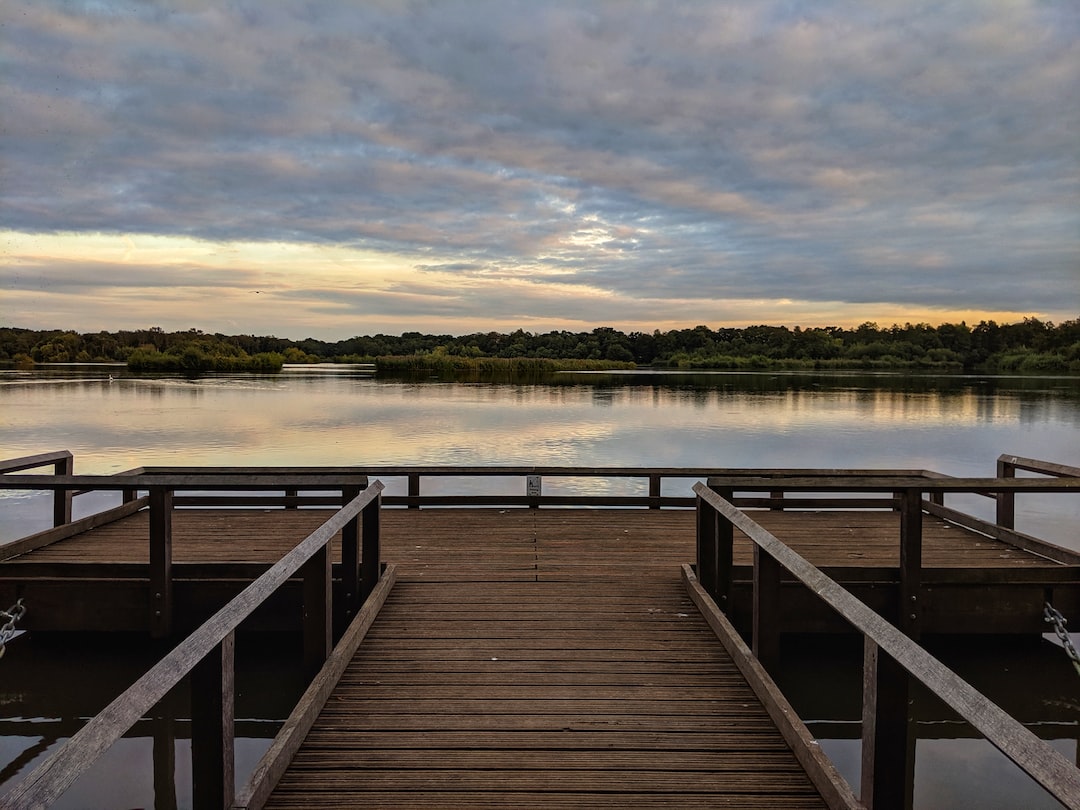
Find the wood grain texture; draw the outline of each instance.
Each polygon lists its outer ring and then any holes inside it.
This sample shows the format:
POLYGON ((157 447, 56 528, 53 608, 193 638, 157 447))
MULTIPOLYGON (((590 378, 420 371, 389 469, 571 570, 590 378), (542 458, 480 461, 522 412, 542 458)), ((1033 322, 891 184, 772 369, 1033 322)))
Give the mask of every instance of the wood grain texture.
MULTIPOLYGON (((638 807, 824 807, 822 800, 754 694, 681 587, 677 567, 633 578, 615 564, 609 577, 595 575, 597 563, 589 562, 582 573, 557 579, 468 582, 432 581, 429 569, 399 581, 266 806, 272 808, 347 806, 408 807, 576 807, 624 805, 638 807)), ((520 528, 519 515, 503 523, 512 535, 520 528)), ((573 571, 568 551, 562 571, 573 571)))

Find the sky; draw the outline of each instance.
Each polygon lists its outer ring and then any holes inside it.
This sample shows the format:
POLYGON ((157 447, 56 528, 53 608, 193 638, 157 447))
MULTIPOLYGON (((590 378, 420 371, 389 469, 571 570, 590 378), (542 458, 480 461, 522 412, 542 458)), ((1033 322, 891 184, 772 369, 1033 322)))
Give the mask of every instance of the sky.
POLYGON ((811 326, 1040 319, 1056 322, 1080 317, 1080 6, 1073 0, 664 2, 527 0, 152 2, 0 0, 0 325, 90 331, 157 327, 332 340, 374 333, 586 330, 605 325, 625 331, 760 324, 811 326))

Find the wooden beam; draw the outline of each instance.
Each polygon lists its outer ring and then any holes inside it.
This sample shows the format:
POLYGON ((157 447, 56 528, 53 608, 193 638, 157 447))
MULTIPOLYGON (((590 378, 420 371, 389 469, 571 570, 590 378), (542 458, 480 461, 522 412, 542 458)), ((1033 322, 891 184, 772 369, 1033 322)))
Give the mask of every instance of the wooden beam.
POLYGON ((379 496, 361 512, 362 553, 361 551, 359 594, 357 609, 368 599, 380 578, 381 566, 381 496, 379 496))
MULTIPOLYGON (((1015 528, 1015 492, 999 491, 996 495, 996 525, 1009 529, 1015 528)), ((1009 478, 1015 478, 1016 467, 1009 461, 999 457, 997 461, 997 476, 1002 479, 1009 478)))
MULTIPOLYGON (((356 613, 362 600, 360 586, 360 528, 357 518, 354 517, 343 526, 341 540, 341 570, 342 594, 341 605, 335 606, 336 622, 340 628, 347 627, 356 613)), ((346 504, 360 494, 360 488, 347 487, 342 489, 342 503, 346 504)))
POLYGON ((912 807, 915 759, 914 740, 909 721, 909 676, 904 669, 880 649, 872 639, 864 636, 864 655, 862 721, 861 799, 869 810, 908 810, 912 807))
POLYGON ((172 564, 172 505, 173 494, 171 490, 157 487, 150 490, 149 499, 150 514, 149 539, 150 618, 151 636, 156 637, 166 637, 171 633, 173 610, 172 564))
POLYGON ((235 754, 234 750, 235 698, 234 662, 235 658, 235 632, 230 632, 192 670, 191 682, 193 799, 195 807, 213 810, 226 810, 232 807, 235 793, 235 754))
POLYGON ((780 651, 780 585, 781 565, 769 554, 755 543, 754 550, 752 648, 755 655, 767 671, 774 671, 779 663, 780 651))
POLYGON ((898 619, 900 628, 911 638, 918 640, 921 634, 922 592, 922 496, 920 490, 908 488, 903 491, 900 500, 900 569, 900 603, 898 607, 898 619))
MULTIPOLYGON (((72 499, 74 490, 67 488, 53 491, 53 527, 63 526, 71 522, 72 516, 72 499)), ((69 452, 54 462, 55 476, 73 476, 73 458, 69 452)))
POLYGON ((331 570, 330 559, 326 545, 315 551, 299 571, 303 581, 303 635, 304 665, 309 677, 320 670, 332 648, 332 609, 331 570))

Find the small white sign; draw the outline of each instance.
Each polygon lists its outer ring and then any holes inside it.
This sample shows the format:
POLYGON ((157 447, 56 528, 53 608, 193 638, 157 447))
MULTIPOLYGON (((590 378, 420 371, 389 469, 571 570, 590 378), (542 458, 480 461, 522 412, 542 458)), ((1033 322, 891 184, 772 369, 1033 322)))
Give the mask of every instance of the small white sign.
POLYGON ((537 475, 529 475, 527 478, 527 497, 540 497, 541 493, 541 476, 537 475))

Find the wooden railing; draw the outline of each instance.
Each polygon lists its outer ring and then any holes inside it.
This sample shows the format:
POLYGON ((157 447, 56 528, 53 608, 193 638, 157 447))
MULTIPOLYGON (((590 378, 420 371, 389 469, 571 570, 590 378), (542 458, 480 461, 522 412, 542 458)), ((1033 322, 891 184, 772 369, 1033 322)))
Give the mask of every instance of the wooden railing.
MULTIPOLYGON (((603 467, 528 466, 359 466, 350 469, 354 472, 362 472, 387 484, 389 493, 384 496, 384 505, 414 508, 447 506, 506 507, 528 507, 571 506, 641 508, 694 508, 695 500, 690 490, 695 481, 721 476, 765 476, 792 477, 818 475, 855 478, 874 475, 919 476, 926 474, 920 470, 837 470, 729 468, 603 467), (616 494, 580 495, 550 492, 549 487, 557 487, 559 479, 585 479, 637 481, 642 494, 624 495, 616 494), (453 479, 465 479, 519 478, 518 493, 483 494, 458 491, 453 493, 424 491, 424 486, 453 479), (681 481, 686 485, 685 494, 664 494, 665 485, 671 481, 681 481), (404 479, 406 494, 391 494, 392 479, 404 479)), ((221 472, 223 468, 185 467, 145 467, 131 472, 143 475, 209 474, 221 472)), ((291 468, 242 468, 250 473, 256 471, 287 475, 291 468)), ((199 499, 189 499, 181 505, 200 505, 199 499)), ((822 506, 821 500, 807 500, 805 505, 822 506)), ((846 500, 842 505, 852 508, 858 505, 846 500)), ((276 505, 288 505, 287 497, 276 505)), ((882 506, 880 499, 869 506, 882 506)), ((789 502, 793 509, 801 504, 789 502)))
MULTIPOLYGON (((273 472, 241 470, 204 472, 158 473, 138 472, 134 474, 101 476, 85 475, 4 475, 0 480, 0 488, 72 491, 118 490, 133 498, 138 491, 148 493, 114 509, 15 541, 0 548, 0 560, 11 558, 75 535, 149 506, 149 574, 151 599, 150 630, 155 637, 165 637, 172 633, 174 612, 172 562, 172 525, 174 508, 181 502, 200 504, 234 505, 238 501, 263 504, 263 500, 247 495, 239 497, 229 493, 260 491, 338 491, 336 505, 349 502, 367 486, 368 477, 351 468, 315 468, 308 470, 273 472), (175 494, 184 491, 211 492, 198 498, 179 499, 175 494)), ((354 556, 355 529, 347 527, 343 551, 343 569, 348 571, 358 558, 354 556)), ((362 595, 353 583, 346 582, 347 601, 342 618, 346 620, 362 595)), ((330 503, 326 495, 319 495, 318 503, 330 503)), ((284 503, 283 499, 270 497, 268 503, 284 503)))
MULTIPOLYGON (((1006 478, 989 479, 922 476, 894 476, 868 475, 855 477, 819 475, 804 477, 727 475, 708 479, 708 487, 736 506, 769 506, 815 503, 834 507, 841 504, 862 503, 890 504, 900 513, 899 550, 899 595, 897 617, 899 627, 912 638, 918 638, 922 629, 922 599, 923 511, 941 516, 1064 564, 1080 564, 1080 553, 1033 538, 1022 538, 1010 530, 999 530, 994 526, 938 505, 937 501, 946 493, 1008 492, 1080 493, 1080 478, 1030 479, 1006 478), (854 493, 856 497, 804 499, 776 497, 777 492, 854 493), (863 499, 862 494, 889 493, 889 498, 863 499), (746 493, 771 492, 769 499, 746 497, 746 493)), ((731 525, 721 525, 717 530, 718 543, 702 541, 713 536, 709 517, 698 510, 698 575, 706 589, 714 589, 724 609, 732 591, 731 525)), ((760 572, 755 572, 765 590, 779 589, 779 570, 766 559, 760 572)), ((766 649, 763 653, 767 659, 771 653, 766 649)))
MULTIPOLYGON (((0 460, 0 475, 52 465, 55 476, 73 475, 73 455, 69 451, 63 450, 4 460, 0 460)), ((54 489, 53 494, 53 526, 57 527, 70 523, 72 515, 72 497, 74 493, 71 489, 54 489)))
MULTIPOLYGON (((363 566, 379 578, 378 519, 383 484, 377 481, 358 494, 194 632, 17 785, 1 804, 8 809, 45 807, 66 791, 89 766, 187 675, 191 672, 194 805, 202 809, 234 806, 234 684, 233 665, 236 629, 287 580, 299 575, 304 582, 304 656, 310 670, 338 669, 351 655, 394 579, 390 567, 376 588, 375 580, 360 581, 362 574, 356 566, 345 571, 355 592, 368 600, 332 657, 331 652, 332 594, 328 543, 339 532, 355 540, 360 519, 365 530, 363 566), (342 645, 351 646, 351 651, 341 651, 342 645)), ((242 797, 245 804, 260 784, 271 783, 280 769, 279 761, 303 736, 329 692, 325 685, 334 673, 315 679, 257 770, 242 797)))
MULTIPOLYGON (((698 578, 703 588, 723 610, 730 588, 731 540, 736 527, 754 542, 753 652, 767 667, 779 656, 779 637, 777 616, 780 570, 784 568, 864 636, 864 652, 861 801, 875 809, 911 806, 907 744, 908 675, 917 679, 1058 800, 1070 807, 1080 807, 1080 770, 918 645, 910 636, 918 624, 908 623, 905 633, 885 620, 718 493, 700 483, 693 488, 698 500, 698 578)), ((942 479, 932 483, 938 491, 1080 491, 1080 478, 1060 479, 1059 486, 1042 488, 1002 479, 942 479)), ((921 540, 914 524, 924 482, 881 479, 868 488, 903 492, 900 516, 908 522, 902 532, 911 554, 918 556, 921 540)), ((783 485, 787 490, 811 487, 822 489, 823 481, 787 481, 783 485)), ((724 483, 742 491, 769 485, 728 479, 724 483)))
MULTIPOLYGON (((1015 478, 1017 470, 1023 470, 1053 477, 1080 477, 1080 467, 1059 464, 1007 454, 1002 454, 997 460, 997 477, 1002 478, 1015 478)), ((1015 529, 1015 492, 997 492, 996 521, 998 525, 1008 529, 1015 529)))

